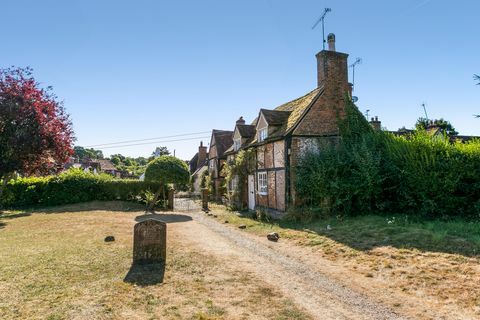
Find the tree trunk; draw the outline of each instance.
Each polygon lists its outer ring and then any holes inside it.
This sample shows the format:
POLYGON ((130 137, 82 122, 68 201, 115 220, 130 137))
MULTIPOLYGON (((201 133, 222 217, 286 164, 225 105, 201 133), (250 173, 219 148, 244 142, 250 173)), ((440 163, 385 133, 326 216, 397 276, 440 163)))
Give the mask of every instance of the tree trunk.
POLYGON ((164 190, 163 185, 163 183, 159 188, 154 195, 154 197, 148 206, 147 211, 153 213, 156 211, 154 209, 160 195, 164 190))

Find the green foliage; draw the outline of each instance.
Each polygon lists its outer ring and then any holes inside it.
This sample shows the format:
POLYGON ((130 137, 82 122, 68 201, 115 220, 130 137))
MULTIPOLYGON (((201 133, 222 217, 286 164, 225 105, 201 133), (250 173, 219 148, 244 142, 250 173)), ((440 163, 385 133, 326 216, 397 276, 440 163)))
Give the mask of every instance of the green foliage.
POLYGON ((233 180, 236 179, 237 183, 235 188, 229 190, 228 195, 230 203, 234 203, 240 206, 241 210, 245 205, 242 201, 242 196, 246 191, 246 183, 248 174, 252 172, 255 168, 255 153, 253 149, 248 149, 246 150, 242 150, 237 153, 234 160, 226 163, 222 169, 222 174, 225 178, 225 183, 231 186, 233 180))
POLYGON ((426 118, 421 117, 417 121, 415 125, 416 130, 419 131, 425 131, 431 124, 431 122, 440 129, 440 132, 447 135, 448 136, 453 136, 458 134, 458 133, 450 122, 447 121, 442 118, 435 120, 430 121, 426 118))
POLYGON ((15 208, 59 205, 98 200, 116 200, 135 201, 140 200, 143 195, 146 191, 152 191, 159 187, 155 184, 136 180, 116 179, 106 174, 95 175, 95 174, 78 169, 70 169, 70 170, 55 176, 20 178, 8 182, 0 200, 0 205, 9 208, 15 208))
POLYGON ((154 159, 147 166, 145 174, 145 181, 150 182, 168 184, 168 183, 179 184, 188 184, 190 176, 188 168, 185 162, 175 157, 171 156, 164 155, 154 159))
POLYGON ((359 113, 355 106, 350 103, 347 107, 347 117, 340 121, 340 133, 342 138, 336 143, 323 148, 320 153, 309 153, 304 156, 296 170, 297 177, 296 182, 298 196, 311 208, 319 208, 317 213, 335 216, 366 214, 371 213, 402 212, 406 214, 431 218, 439 218, 457 216, 480 218, 480 141, 473 141, 466 143, 452 143, 447 139, 437 139, 430 136, 424 131, 419 131, 412 135, 399 137, 386 132, 378 132, 370 129, 367 122, 359 113))
POLYGON ((98 159, 104 159, 104 157, 102 151, 91 148, 86 148, 79 146, 75 146, 74 149, 74 157, 81 161, 89 159, 95 160, 98 159))

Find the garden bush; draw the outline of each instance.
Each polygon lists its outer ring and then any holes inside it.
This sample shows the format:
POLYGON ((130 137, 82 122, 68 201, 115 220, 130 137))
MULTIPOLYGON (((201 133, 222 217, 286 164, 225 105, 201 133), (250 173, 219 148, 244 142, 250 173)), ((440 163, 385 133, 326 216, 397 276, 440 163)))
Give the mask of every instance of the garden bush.
POLYGON ((97 175, 77 169, 71 169, 56 176, 39 177, 19 178, 8 182, 0 200, 0 206, 7 208, 18 208, 59 205, 83 202, 97 200, 112 200, 137 201, 144 197, 145 192, 154 192, 158 187, 158 183, 152 183, 136 180, 120 179, 116 179, 106 174, 101 174, 97 175))
POLYGON ((421 130, 407 136, 398 136, 382 131, 374 131, 352 103, 347 105, 347 117, 343 120, 339 120, 341 138, 337 144, 333 144, 316 153, 305 154, 296 170, 297 177, 296 181, 297 193, 307 206, 319 208, 322 214, 341 215, 353 215, 375 213, 401 213, 429 218, 441 218, 459 216, 480 219, 480 141, 452 142, 445 136, 432 136, 421 130))

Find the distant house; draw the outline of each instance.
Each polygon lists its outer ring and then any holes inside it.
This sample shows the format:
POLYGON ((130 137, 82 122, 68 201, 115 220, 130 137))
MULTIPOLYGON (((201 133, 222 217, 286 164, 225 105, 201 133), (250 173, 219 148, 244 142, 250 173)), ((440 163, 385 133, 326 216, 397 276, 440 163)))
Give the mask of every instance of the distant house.
POLYGON ((72 157, 69 161, 64 167, 65 169, 74 168, 79 168, 85 171, 90 171, 94 173, 101 173, 101 172, 109 174, 115 177, 120 178, 124 176, 125 172, 116 169, 114 165, 110 160, 102 159, 86 159, 79 163, 78 160, 72 157))
POLYGON ((189 168, 191 176, 192 184, 192 188, 195 193, 201 193, 201 181, 203 176, 205 172, 208 172, 208 156, 207 147, 203 145, 203 143, 201 140, 198 151, 194 156, 188 163, 189 168))
POLYGON ((213 192, 213 196, 217 201, 221 200, 224 193, 223 186, 225 178, 222 173, 222 169, 227 159, 225 151, 232 146, 233 142, 233 131, 224 130, 220 130, 214 129, 212 132, 208 154, 208 171, 212 182, 213 192))

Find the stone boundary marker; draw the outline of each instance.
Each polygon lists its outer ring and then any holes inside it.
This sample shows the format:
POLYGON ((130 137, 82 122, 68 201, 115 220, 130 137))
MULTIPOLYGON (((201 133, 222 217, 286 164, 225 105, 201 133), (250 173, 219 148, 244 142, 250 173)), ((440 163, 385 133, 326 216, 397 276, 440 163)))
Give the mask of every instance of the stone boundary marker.
POLYGON ((166 237, 167 227, 166 223, 152 218, 148 218, 134 225, 133 262, 133 264, 151 264, 166 263, 166 237))

